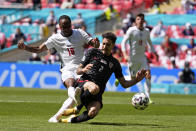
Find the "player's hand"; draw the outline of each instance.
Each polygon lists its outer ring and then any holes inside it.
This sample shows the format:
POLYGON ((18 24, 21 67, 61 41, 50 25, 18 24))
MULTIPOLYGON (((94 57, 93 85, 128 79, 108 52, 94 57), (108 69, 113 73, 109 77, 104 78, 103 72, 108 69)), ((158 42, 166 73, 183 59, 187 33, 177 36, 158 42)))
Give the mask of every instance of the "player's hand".
POLYGON ((97 37, 92 40, 93 43, 95 48, 99 48, 100 44, 99 39, 97 37))
POLYGON ((141 70, 136 73, 136 81, 138 82, 142 80, 145 76, 146 72, 147 71, 143 69, 141 70))
POLYGON ((17 45, 19 49, 25 50, 26 45, 24 44, 24 40, 20 40, 17 45))
POLYGON ((151 79, 151 74, 150 70, 146 70, 145 75, 146 80, 147 79, 151 79))
POLYGON ((85 73, 90 70, 93 66, 93 64, 89 64, 85 66, 82 70, 83 73, 85 73))

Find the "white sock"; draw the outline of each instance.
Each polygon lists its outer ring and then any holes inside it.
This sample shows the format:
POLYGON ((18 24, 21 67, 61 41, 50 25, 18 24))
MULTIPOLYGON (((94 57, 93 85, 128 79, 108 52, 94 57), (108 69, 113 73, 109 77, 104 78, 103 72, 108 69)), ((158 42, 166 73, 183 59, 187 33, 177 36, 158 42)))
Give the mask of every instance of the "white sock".
POLYGON ((56 117, 63 113, 64 110, 69 108, 73 106, 74 104, 74 100, 73 99, 69 97, 67 100, 65 100, 63 104, 59 110, 54 116, 56 117))
POLYGON ((75 88, 73 87, 69 87, 68 90, 68 96, 72 98, 73 100, 75 97, 75 88))
POLYGON ((144 86, 144 91, 148 98, 150 98, 151 84, 151 80, 150 79, 146 79, 144 86))

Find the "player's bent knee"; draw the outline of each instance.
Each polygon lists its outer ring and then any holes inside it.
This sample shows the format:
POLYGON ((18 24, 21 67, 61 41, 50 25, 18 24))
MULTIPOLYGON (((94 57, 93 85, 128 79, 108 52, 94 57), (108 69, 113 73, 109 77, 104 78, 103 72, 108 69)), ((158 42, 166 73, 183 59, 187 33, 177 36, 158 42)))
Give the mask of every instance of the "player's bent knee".
POLYGON ((91 118, 93 118, 98 114, 99 110, 94 107, 90 108, 90 109, 88 113, 88 116, 91 118))
POLYGON ((100 87, 96 85, 93 87, 93 91, 92 89, 91 94, 96 95, 94 94, 98 94, 100 90, 99 88, 100 87))

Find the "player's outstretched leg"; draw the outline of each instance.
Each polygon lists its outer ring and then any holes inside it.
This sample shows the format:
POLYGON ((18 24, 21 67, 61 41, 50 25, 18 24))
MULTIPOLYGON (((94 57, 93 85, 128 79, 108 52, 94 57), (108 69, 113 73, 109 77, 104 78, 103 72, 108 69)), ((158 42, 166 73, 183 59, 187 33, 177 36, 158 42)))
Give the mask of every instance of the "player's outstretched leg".
POLYGON ((59 121, 59 117, 60 119, 62 115, 64 110, 70 107, 71 106, 73 106, 74 102, 75 101, 71 98, 69 98, 65 101, 64 102, 62 106, 57 113, 48 120, 48 122, 55 123, 57 123, 59 121))
POLYGON ((86 121, 90 119, 91 119, 88 115, 88 111, 84 111, 81 115, 77 116, 73 117, 75 116, 71 116, 65 119, 61 119, 60 122, 67 123, 77 123, 86 121))
POLYGON ((144 87, 145 91, 144 91, 147 96, 149 99, 149 104, 154 104, 154 100, 153 102, 150 97, 151 84, 151 80, 150 79, 146 79, 146 81, 144 87))
POLYGON ((75 95, 74 98, 75 96, 75 101, 77 105, 81 105, 81 97, 80 99, 81 93, 81 88, 80 87, 76 87, 75 91, 75 95))

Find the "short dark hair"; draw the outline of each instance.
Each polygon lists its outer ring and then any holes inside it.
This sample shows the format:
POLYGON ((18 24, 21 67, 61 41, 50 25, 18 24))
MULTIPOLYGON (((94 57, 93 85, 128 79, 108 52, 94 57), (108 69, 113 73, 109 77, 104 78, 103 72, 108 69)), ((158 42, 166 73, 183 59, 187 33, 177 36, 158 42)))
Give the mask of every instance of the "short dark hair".
POLYGON ((60 15, 59 22, 59 24, 61 19, 66 19, 71 22, 71 21, 70 17, 66 15, 62 15, 61 17, 60 15))
POLYGON ((102 34, 103 40, 105 38, 111 40, 114 45, 115 43, 117 38, 115 34, 111 32, 107 32, 107 33, 102 34))
POLYGON ((136 17, 143 17, 144 19, 145 15, 143 13, 139 13, 139 15, 138 13, 136 17))

